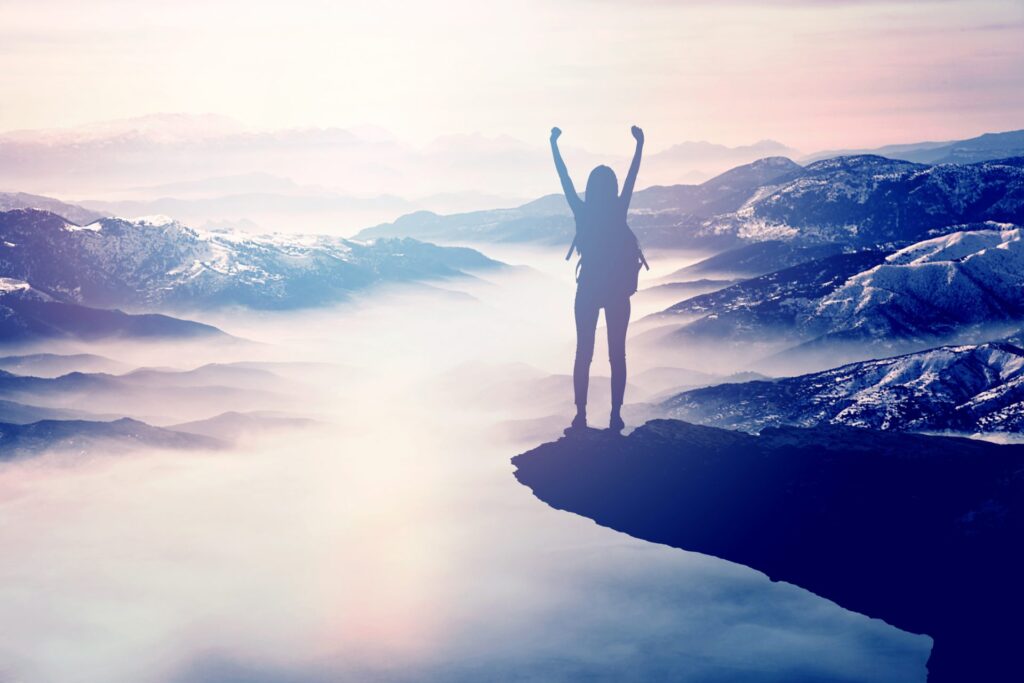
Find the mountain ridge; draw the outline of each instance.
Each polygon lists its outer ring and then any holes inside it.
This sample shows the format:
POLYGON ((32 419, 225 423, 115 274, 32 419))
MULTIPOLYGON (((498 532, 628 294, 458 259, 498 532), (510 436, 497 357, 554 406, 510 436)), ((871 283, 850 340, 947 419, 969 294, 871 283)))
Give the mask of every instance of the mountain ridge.
MULTIPOLYGON (((982 221, 1024 222, 1024 158, 1018 157, 966 164, 925 165, 867 154, 820 160, 803 168, 786 158, 767 158, 733 169, 699 185, 656 186, 636 191, 628 220, 644 246, 670 248, 706 247, 724 249, 770 240, 795 242, 805 245, 836 243, 853 248, 894 248, 940 234, 955 225, 982 221)), ((575 227, 564 200, 551 195, 515 208, 444 216, 430 213, 409 214, 392 222, 365 229, 356 235, 363 238, 402 235, 451 242, 512 242, 569 243, 575 227)))
POLYGON ((30 282, 33 287, 60 300, 99 307, 172 308, 238 305, 255 308, 293 308, 337 302, 378 282, 407 282, 463 276, 472 270, 496 269, 504 266, 471 249, 442 247, 409 239, 378 240, 366 243, 325 236, 255 236, 237 233, 196 231, 162 215, 133 220, 105 218, 84 226, 71 224, 55 214, 30 208, 0 213, 0 273, 30 282))
POLYGON ((120 418, 111 421, 75 420, 60 420, 48 419, 26 424, 0 423, 0 462, 16 460, 46 452, 70 452, 79 455, 129 451, 141 447, 182 450, 201 449, 220 449, 224 444, 220 440, 205 436, 156 427, 132 418, 120 418))
POLYGON ((666 416, 706 425, 752 432, 783 425, 810 427, 835 424, 884 430, 973 433, 1024 432, 1024 349, 1005 340, 976 345, 946 346, 883 359, 856 362, 819 372, 780 379, 704 387, 677 394, 660 405, 666 416))
POLYGON ((26 282, 9 278, 0 278, 0 345, 23 344, 44 340, 56 340, 69 339, 87 341, 121 338, 142 339, 235 339, 216 327, 206 324, 155 313, 131 314, 115 309, 109 310, 60 301, 34 288, 26 282))

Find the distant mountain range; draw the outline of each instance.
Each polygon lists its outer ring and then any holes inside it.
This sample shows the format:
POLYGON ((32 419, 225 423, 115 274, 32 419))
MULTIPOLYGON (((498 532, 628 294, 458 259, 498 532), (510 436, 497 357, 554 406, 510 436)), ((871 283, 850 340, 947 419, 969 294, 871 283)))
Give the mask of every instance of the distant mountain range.
POLYGON ((808 427, 836 424, 885 430, 975 432, 1024 432, 1024 350, 1006 341, 969 346, 943 347, 891 358, 854 363, 825 371, 785 379, 720 385, 683 392, 662 403, 666 415, 701 424, 753 432, 781 425, 808 427))
MULTIPOLYGON (((8 400, 0 400, 0 423, 17 424, 28 424, 46 420, 76 420, 99 421, 103 416, 88 411, 71 409, 40 406, 8 400)), ((116 420, 116 416, 107 418, 116 420)), ((0 444, 0 453, 3 449, 0 444)))
POLYGON ((92 413, 125 415, 153 422, 165 421, 168 405, 183 420, 205 419, 214 411, 222 411, 228 406, 237 411, 286 410, 293 400, 291 391, 295 387, 285 382, 269 382, 265 370, 211 366, 187 372, 173 371, 145 371, 120 375, 74 372, 56 377, 40 377, 26 376, 0 371, 0 398, 28 406, 64 410, 79 410, 86 405, 92 413))
MULTIPOLYGON (((702 184, 649 188, 635 193, 629 222, 646 247, 698 247, 723 249, 756 242, 783 241, 801 245, 835 244, 859 248, 895 248, 950 231, 954 225, 981 221, 1024 222, 1024 157, 968 164, 927 165, 864 155, 824 160, 802 167, 785 158, 767 158, 732 170, 702 184)), ((446 242, 510 242, 531 241, 568 244, 575 229, 564 199, 553 195, 517 208, 442 216, 426 212, 407 215, 392 223, 363 230, 358 237, 409 236, 446 242)))
POLYGON ((673 183, 682 181, 700 183, 728 170, 767 157, 795 157, 800 155, 797 150, 774 140, 762 140, 752 144, 732 147, 704 141, 689 141, 672 145, 663 150, 647 154, 644 161, 643 174, 653 184, 662 184, 668 180, 673 183))
MULTIPOLYGON (((516 208, 474 212, 444 216, 428 212, 420 212, 401 217, 393 223, 368 228, 355 235, 359 239, 405 236, 449 242, 512 242, 535 241, 546 243, 571 242, 575 226, 563 195, 551 194, 516 208)), ((737 208, 759 187, 800 172, 801 167, 788 159, 773 156, 730 170, 700 185, 654 186, 635 192, 631 206, 633 227, 645 237, 680 217, 705 218, 737 208)))
POLYGON ((75 204, 66 203, 53 198, 25 193, 6 193, 0 192, 0 212, 4 212, 17 209, 37 209, 47 211, 61 216, 69 221, 78 225, 88 224, 105 217, 109 214, 91 210, 75 204))
POLYGON ((82 227, 46 210, 22 209, 0 213, 0 275, 28 281, 33 288, 59 300, 100 307, 163 308, 195 308, 237 305, 259 308, 289 308, 320 305, 339 301, 354 292, 381 282, 414 281, 467 275, 468 271, 494 269, 502 265, 471 249, 439 247, 409 239, 378 240, 369 244, 324 236, 254 236, 237 233, 196 231, 164 217, 134 220, 103 218, 82 227))
MULTIPOLYGON (((229 118, 210 115, 156 114, 71 128, 0 133, 0 187, 76 198, 91 211, 126 216, 166 213, 192 226, 209 227, 256 225, 263 231, 315 232, 349 235, 360 227, 421 210, 449 213, 515 206, 522 197, 537 196, 558 186, 544 138, 526 141, 500 135, 467 134, 442 136, 426 144, 412 144, 380 129, 302 128, 255 131, 229 118)), ((874 150, 846 150, 805 155, 782 143, 765 139, 748 145, 729 146, 706 141, 667 141, 648 151, 641 175, 641 186, 700 183, 731 169, 767 157, 786 157, 808 163, 841 155, 871 154, 921 163, 969 163, 1024 155, 1023 131, 988 134, 967 140, 892 145, 874 150)), ((581 187, 590 168, 607 163, 624 176, 631 143, 624 129, 621 151, 601 154, 588 151, 567 140, 566 157, 581 187)), ((90 222, 55 211, 80 225, 90 222)))
POLYGON ((44 451, 72 453, 79 455, 98 453, 108 454, 143 448, 174 449, 214 449, 223 447, 223 442, 210 437, 156 427, 133 419, 122 418, 114 421, 66 420, 43 420, 28 424, 0 423, 0 461, 17 459, 38 454, 44 451))
POLYGON ((838 156, 850 155, 869 154, 926 164, 969 163, 1024 156, 1024 130, 995 133, 988 133, 972 138, 954 141, 917 143, 892 145, 871 149, 847 150, 834 150, 819 152, 807 157, 803 161, 810 162, 838 156))
MULTIPOLYGON (((190 225, 220 227, 251 226, 251 231, 285 230, 294 233, 309 231, 348 234, 365 225, 419 209, 423 204, 392 195, 355 196, 323 191, 243 191, 227 194, 197 197, 159 196, 154 198, 105 200, 84 200, 80 204, 106 216, 128 216, 167 215, 190 225)), ((447 207, 459 207, 458 197, 451 202, 438 204, 447 207)))
POLYGON ((227 442, 232 442, 247 438, 259 437, 276 430, 314 427, 319 423, 315 420, 269 412, 256 411, 247 413, 231 411, 206 419, 174 425, 170 429, 180 432, 205 436, 227 442))
POLYGON ((0 366, 33 369, 48 374, 44 377, 18 375, 0 370, 0 451, 0 460, 52 451, 84 453, 120 452, 144 447, 167 448, 219 448, 249 437, 283 429, 306 429, 320 422, 280 410, 295 404, 294 397, 305 394, 311 386, 304 382, 309 373, 323 372, 324 365, 312 363, 277 363, 245 362, 208 364, 185 371, 168 368, 139 368, 116 375, 75 370, 54 377, 56 369, 118 365, 110 359, 86 354, 36 354, 1 358, 0 366), (150 423, 166 424, 184 419, 191 421, 160 428, 150 423), (234 408, 209 417, 211 411, 234 408))
POLYGON ((80 353, 72 354, 34 353, 22 355, 10 355, 0 357, 0 369, 16 374, 49 377, 55 377, 75 371, 117 374, 125 372, 131 369, 130 365, 96 354, 80 353))
MULTIPOLYGON (((173 114, 152 115, 71 128, 0 132, 0 187, 86 199, 91 208, 130 216, 164 212, 193 225, 246 219, 274 230, 349 234, 357 229, 420 208, 446 212, 515 205, 517 198, 537 196, 557 185, 545 133, 525 142, 505 135, 464 134, 444 135, 422 145, 403 140, 382 129, 315 127, 255 131, 225 116, 173 114)), ((649 151, 643 184, 700 182, 735 166, 767 156, 795 156, 797 151, 769 139, 734 147, 702 141, 666 142, 649 151)), ((609 164, 625 173, 633 143, 625 126, 619 152, 595 153, 581 148, 582 140, 568 139, 565 151, 571 166, 581 174, 599 164, 609 164)))
MULTIPOLYGON (((202 228, 224 228, 239 227, 253 233, 279 231, 291 233, 314 232, 337 234, 350 234, 360 228, 418 210, 453 212, 522 204, 521 196, 467 191, 453 191, 413 197, 399 196, 393 192, 351 193, 317 185, 304 185, 272 173, 254 172, 203 178, 157 185, 126 188, 102 199, 82 199, 75 202, 94 216, 85 220, 67 216, 76 223, 85 224, 104 216, 125 216, 168 215, 185 224, 202 228)), ((31 208, 33 204, 25 202, 8 208, 31 208)), ((66 214, 40 203, 39 207, 62 215, 66 214)))

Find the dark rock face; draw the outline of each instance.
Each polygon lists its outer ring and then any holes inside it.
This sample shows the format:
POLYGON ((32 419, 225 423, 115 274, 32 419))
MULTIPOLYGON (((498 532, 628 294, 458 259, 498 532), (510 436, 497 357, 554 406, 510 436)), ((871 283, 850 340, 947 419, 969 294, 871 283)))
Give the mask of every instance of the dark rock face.
POLYGON ((549 505, 589 517, 601 524, 644 539, 735 561, 807 589, 842 606, 934 638, 928 681, 1018 681, 1024 668, 1017 652, 1024 634, 1020 616, 1024 607, 1024 544, 1024 446, 1002 446, 971 440, 884 432, 837 426, 806 429, 787 427, 768 429, 758 436, 670 420, 653 420, 626 437, 590 429, 514 457, 517 479, 549 505))

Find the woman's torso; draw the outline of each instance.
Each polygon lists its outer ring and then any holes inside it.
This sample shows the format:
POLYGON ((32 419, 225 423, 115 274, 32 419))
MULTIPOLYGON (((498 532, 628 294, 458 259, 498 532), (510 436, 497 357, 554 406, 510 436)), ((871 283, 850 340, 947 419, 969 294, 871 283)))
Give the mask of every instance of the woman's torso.
POLYGON ((577 244, 581 255, 577 283, 577 295, 585 297, 598 305, 627 298, 635 291, 635 273, 629 271, 635 261, 636 241, 626 222, 626 211, 617 204, 600 211, 587 210, 587 206, 576 216, 577 244))

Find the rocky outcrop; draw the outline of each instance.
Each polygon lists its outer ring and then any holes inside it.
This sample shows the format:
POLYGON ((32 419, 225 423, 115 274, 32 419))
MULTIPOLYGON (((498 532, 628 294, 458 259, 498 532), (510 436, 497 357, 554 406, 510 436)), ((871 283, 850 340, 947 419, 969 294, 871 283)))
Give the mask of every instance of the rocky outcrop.
POLYGON ((1019 542, 1024 528, 1024 446, 1002 446, 973 440, 884 432, 840 426, 767 428, 758 436, 671 420, 654 420, 625 437, 592 429, 575 433, 515 457, 516 477, 548 505, 592 518, 600 524, 640 538, 738 562, 906 630, 931 635, 935 641, 929 664, 929 681, 1015 681, 1021 678, 1022 658, 1017 654, 1024 632, 1019 620, 1024 606, 1024 546, 1019 542))

